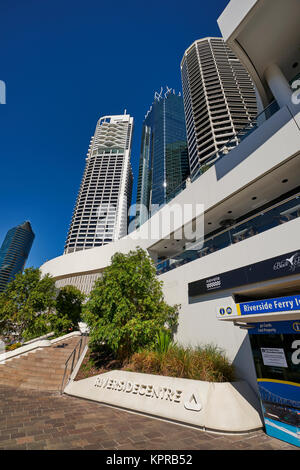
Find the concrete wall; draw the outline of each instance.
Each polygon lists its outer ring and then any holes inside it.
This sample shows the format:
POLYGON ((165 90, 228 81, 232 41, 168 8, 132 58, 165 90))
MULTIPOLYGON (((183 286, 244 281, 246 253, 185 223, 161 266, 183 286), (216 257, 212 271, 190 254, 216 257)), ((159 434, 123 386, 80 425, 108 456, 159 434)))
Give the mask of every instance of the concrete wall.
POLYGON ((247 16, 253 7, 257 4, 259 0, 231 0, 220 16, 217 21, 223 37, 226 42, 229 38, 247 16))
POLYGON ((199 302, 188 304, 188 283, 254 263, 299 249, 300 218, 294 220, 214 253, 184 265, 160 276, 164 283, 163 288, 166 301, 170 304, 181 304, 179 327, 176 338, 179 343, 195 345, 199 344, 214 343, 225 350, 229 357, 234 363, 240 377, 248 382, 256 390, 256 377, 247 332, 238 328, 231 323, 218 320, 216 316, 216 308, 226 301, 230 304, 232 300, 232 291, 226 291, 199 297, 199 302))

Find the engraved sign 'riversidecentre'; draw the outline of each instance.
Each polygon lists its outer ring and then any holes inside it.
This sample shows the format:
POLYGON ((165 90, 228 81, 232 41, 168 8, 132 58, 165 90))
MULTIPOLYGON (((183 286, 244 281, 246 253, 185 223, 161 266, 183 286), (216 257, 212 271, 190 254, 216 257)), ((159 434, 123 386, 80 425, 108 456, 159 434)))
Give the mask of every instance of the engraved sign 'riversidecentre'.
POLYGON ((71 381, 65 389, 64 393, 133 411, 199 427, 219 431, 242 432, 260 428, 262 424, 260 416, 260 403, 252 390, 245 382, 225 383, 216 383, 172 377, 118 370, 114 370, 95 376, 80 380, 71 381), (257 402, 257 407, 252 405, 257 402))
POLYGON ((114 390, 120 392, 131 394, 135 394, 147 397, 156 399, 165 400, 176 403, 180 403, 181 400, 182 390, 173 390, 170 388, 163 386, 155 386, 151 384, 143 384, 131 382, 132 381, 116 380, 111 378, 107 378, 97 377, 95 384, 95 386, 100 388, 110 390, 114 390))

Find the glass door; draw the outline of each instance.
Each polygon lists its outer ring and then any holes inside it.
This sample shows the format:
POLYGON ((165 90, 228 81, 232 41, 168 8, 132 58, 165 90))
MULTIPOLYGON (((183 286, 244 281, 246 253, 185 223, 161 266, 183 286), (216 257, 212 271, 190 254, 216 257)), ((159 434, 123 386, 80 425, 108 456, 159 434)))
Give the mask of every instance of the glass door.
POLYGON ((249 335, 256 372, 266 430, 267 434, 279 439, 300 447, 300 320, 292 321, 254 323, 252 329, 249 329, 249 335))

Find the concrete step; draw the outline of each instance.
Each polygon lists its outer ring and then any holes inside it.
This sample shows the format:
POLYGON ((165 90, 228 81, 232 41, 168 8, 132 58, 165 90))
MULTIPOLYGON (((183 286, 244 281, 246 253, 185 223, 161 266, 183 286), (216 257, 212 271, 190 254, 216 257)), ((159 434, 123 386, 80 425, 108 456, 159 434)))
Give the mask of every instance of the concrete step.
POLYGON ((13 365, 7 364, 6 367, 13 370, 18 371, 18 370, 32 372, 36 370, 44 371, 47 372, 48 368, 49 368, 56 373, 63 373, 63 372, 65 368, 65 364, 61 365, 61 366, 56 364, 50 363, 45 366, 44 364, 38 363, 30 363, 26 364, 15 364, 13 365))
MULTIPOLYGON (((0 384, 7 385, 13 385, 20 388, 42 390, 59 390, 60 388, 65 368, 65 363, 79 341, 79 337, 75 337, 61 342, 67 345, 63 348, 57 347, 59 343, 45 348, 39 349, 18 357, 9 360, 4 364, 0 366, 0 384)), ((68 374, 70 371, 72 360, 69 361, 67 372, 68 374)), ((78 358, 78 351, 76 357, 76 362, 78 358)))

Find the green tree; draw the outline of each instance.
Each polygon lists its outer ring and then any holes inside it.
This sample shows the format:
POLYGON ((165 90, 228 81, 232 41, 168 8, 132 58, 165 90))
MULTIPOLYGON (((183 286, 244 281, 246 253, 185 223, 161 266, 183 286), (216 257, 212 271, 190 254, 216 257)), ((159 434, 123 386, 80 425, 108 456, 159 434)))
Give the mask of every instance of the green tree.
POLYGON ((85 298, 85 296, 80 290, 70 284, 61 288, 57 296, 56 301, 56 312, 51 315, 51 324, 53 329, 56 334, 65 333, 78 327, 78 322, 80 321, 82 312, 82 304, 85 298))
POLYGON ((23 339, 27 340, 49 332, 51 328, 50 321, 50 316, 55 306, 55 301, 57 293, 55 286, 55 280, 49 275, 42 277, 40 269, 35 268, 28 268, 22 273, 17 274, 13 280, 7 284, 6 288, 0 295, 0 334, 5 337, 19 341, 23 339))
POLYGON ((90 328, 91 347, 104 344, 110 348, 119 359, 127 358, 141 348, 153 348, 156 342, 156 335, 160 330, 172 331, 177 327, 179 306, 169 306, 164 300, 162 289, 162 282, 157 279, 154 263, 144 250, 139 248, 135 251, 131 251, 127 254, 117 253, 112 257, 111 264, 104 271, 103 276, 96 281, 84 310, 84 319, 90 328))

